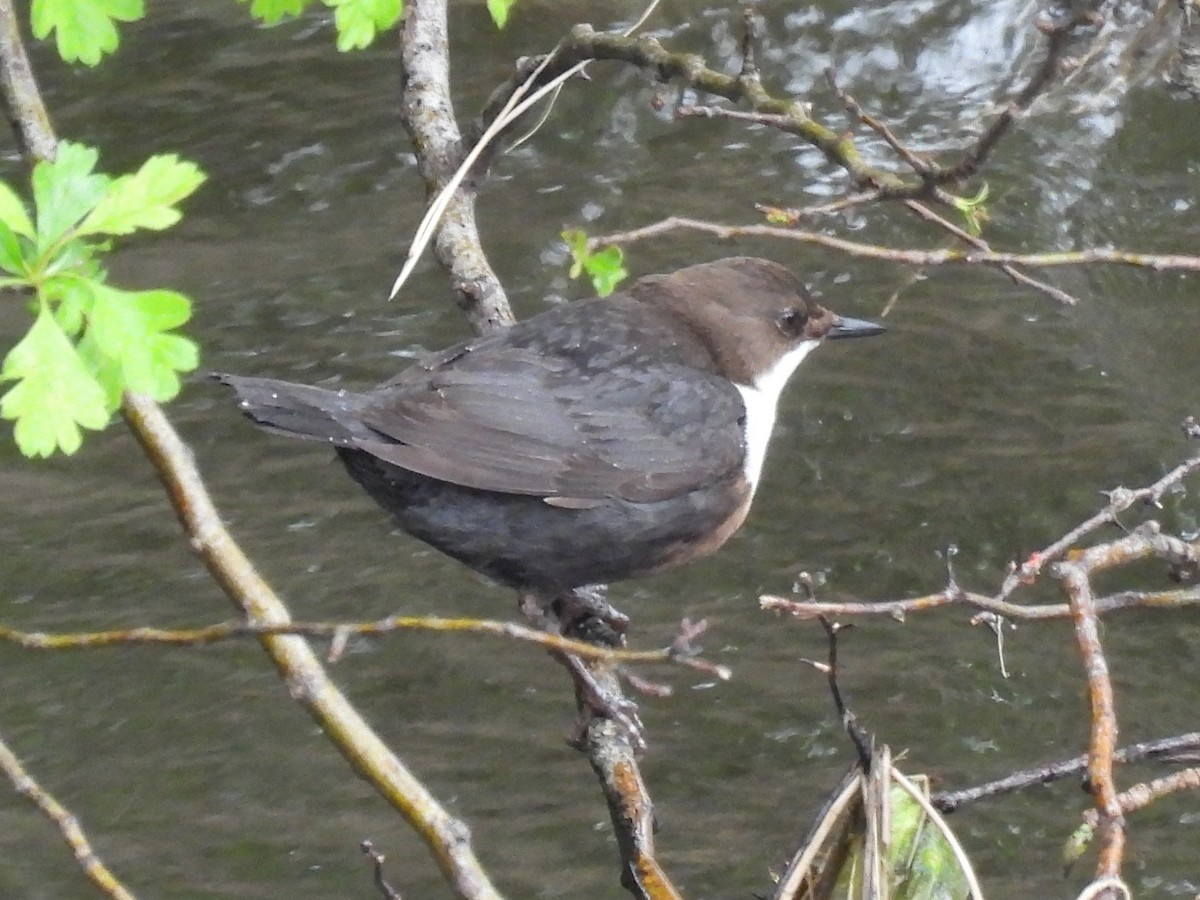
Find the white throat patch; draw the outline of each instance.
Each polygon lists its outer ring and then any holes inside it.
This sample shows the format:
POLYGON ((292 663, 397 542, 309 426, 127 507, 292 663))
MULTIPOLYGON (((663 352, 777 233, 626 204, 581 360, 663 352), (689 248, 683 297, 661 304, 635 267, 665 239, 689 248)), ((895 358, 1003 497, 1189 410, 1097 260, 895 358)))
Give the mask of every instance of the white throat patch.
POLYGON ((820 340, 807 340, 798 345, 784 356, 770 369, 762 374, 752 386, 737 385, 746 409, 745 432, 746 453, 743 466, 743 470, 753 494, 757 486, 765 458, 768 444, 775 424, 778 399, 784 387, 796 369, 809 353, 820 344, 820 340))

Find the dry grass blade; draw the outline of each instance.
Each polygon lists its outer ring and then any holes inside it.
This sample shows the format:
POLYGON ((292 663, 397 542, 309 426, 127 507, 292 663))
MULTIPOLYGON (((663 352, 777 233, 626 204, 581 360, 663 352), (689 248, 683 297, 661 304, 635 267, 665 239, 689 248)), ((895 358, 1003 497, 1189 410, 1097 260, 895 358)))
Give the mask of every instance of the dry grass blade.
POLYGON ((923 777, 909 778, 892 765, 887 747, 874 750, 871 775, 864 775, 856 766, 844 779, 778 883, 771 900, 824 900, 835 897, 862 900, 915 900, 932 897, 983 900, 983 894, 968 857, 939 812, 930 804, 923 777))

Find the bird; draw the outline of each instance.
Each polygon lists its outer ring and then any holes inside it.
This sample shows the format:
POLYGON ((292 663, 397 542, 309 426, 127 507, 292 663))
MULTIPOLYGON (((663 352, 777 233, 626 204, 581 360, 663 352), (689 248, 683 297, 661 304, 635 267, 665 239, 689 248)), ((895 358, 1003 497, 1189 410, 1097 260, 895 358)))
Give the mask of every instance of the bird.
POLYGON ((380 386, 359 392, 232 374, 212 376, 235 391, 242 412, 267 432, 331 445, 353 479, 393 517, 403 531, 503 585, 542 597, 654 573, 709 555, 722 546, 745 521, 760 480, 781 391, 800 364, 822 341, 882 334, 880 324, 836 315, 817 303, 790 269, 769 260, 734 256, 642 278, 608 296, 561 303, 502 330, 431 353, 380 386))

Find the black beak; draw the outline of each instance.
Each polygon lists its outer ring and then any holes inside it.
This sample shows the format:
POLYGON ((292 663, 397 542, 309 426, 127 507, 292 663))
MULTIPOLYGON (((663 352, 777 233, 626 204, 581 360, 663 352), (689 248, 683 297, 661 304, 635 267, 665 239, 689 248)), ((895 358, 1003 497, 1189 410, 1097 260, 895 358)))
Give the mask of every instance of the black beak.
POLYGON ((884 326, 866 320, 837 316, 833 325, 824 337, 828 339, 852 338, 865 337, 881 334, 887 330, 884 326))

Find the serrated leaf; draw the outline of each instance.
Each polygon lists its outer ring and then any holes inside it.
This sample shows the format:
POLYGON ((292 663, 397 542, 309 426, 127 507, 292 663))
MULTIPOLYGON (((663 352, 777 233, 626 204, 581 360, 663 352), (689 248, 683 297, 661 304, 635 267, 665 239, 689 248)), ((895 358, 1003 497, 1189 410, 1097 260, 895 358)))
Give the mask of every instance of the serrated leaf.
POLYGON ((7 183, 0 181, 0 221, 15 233, 31 239, 35 237, 34 227, 25 204, 7 183))
POLYGON ((342 52, 364 48, 370 45, 378 32, 389 28, 397 22, 403 10, 402 0, 324 0, 325 4, 335 9, 335 27, 337 31, 337 49, 342 52))
POLYGON ((37 220, 36 234, 39 253, 46 250, 89 213, 105 194, 111 181, 106 175, 92 173, 99 153, 93 148, 64 141, 59 144, 55 160, 39 162, 34 169, 32 180, 37 220))
POLYGON ((98 378, 111 398, 127 390, 147 394, 160 401, 170 400, 179 392, 180 384, 177 373, 194 369, 198 363, 198 350, 192 341, 167 331, 184 323, 190 316, 190 300, 176 292, 164 290, 131 292, 95 282, 92 286, 93 302, 85 337, 105 359, 95 359, 98 378))
POLYGON ((45 39, 53 30, 59 55, 66 61, 77 61, 89 66, 96 66, 104 54, 116 50, 120 38, 114 23, 118 21, 127 22, 142 18, 144 14, 143 0, 33 0, 31 15, 33 34, 39 39, 45 39))
POLYGON ((161 230, 175 224, 182 215, 174 206, 194 192, 205 181, 205 174, 193 163, 181 160, 174 153, 150 157, 136 173, 119 177, 109 185, 107 192, 79 226, 78 235, 98 234, 125 235, 139 228, 161 230))
MULTIPOLYGON (((285 18, 299 17, 309 4, 310 0, 250 0, 250 15, 268 25, 276 24, 285 18)), ((248 0, 241 0, 244 4, 248 0)))
POLYGON ((27 456, 49 456, 57 450, 70 454, 79 448, 82 440, 80 428, 102 429, 110 419, 102 388, 86 367, 44 303, 34 323, 26 335, 9 353, 0 372, 0 380, 13 380, 17 382, 0 400, 0 417, 15 421, 14 436, 19 449, 27 456))
POLYGON ((487 8, 494 22, 499 29, 503 29, 507 22, 510 10, 516 4, 516 0, 487 0, 487 8))

